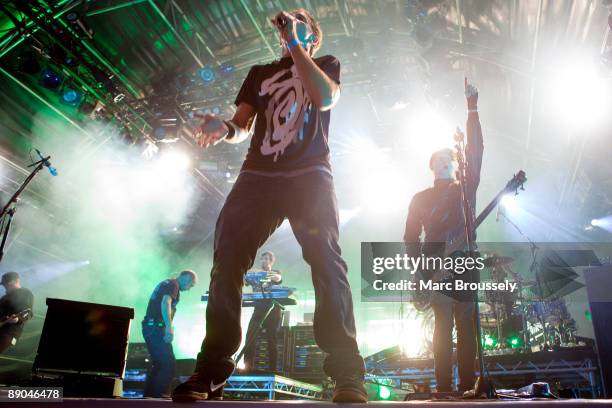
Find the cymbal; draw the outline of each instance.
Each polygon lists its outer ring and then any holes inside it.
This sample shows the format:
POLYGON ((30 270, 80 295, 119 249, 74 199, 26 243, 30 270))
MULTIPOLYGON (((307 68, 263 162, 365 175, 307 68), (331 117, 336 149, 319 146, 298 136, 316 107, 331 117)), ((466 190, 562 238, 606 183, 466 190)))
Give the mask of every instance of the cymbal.
POLYGON ((500 256, 494 255, 485 259, 483 262, 485 267, 495 267, 509 264, 513 262, 515 258, 504 256, 500 256))

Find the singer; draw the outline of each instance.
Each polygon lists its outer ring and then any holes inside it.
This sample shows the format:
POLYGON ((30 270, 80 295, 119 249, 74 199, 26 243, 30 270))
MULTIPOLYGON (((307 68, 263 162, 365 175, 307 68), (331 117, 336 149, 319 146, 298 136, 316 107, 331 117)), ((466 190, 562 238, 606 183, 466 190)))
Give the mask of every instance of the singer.
POLYGON ((364 388, 364 363, 357 347, 352 298, 347 275, 347 266, 340 253, 338 211, 331 171, 328 138, 330 112, 340 97, 340 62, 331 55, 314 58, 322 43, 323 35, 318 23, 308 11, 301 9, 290 12, 281 12, 271 20, 280 33, 282 58, 271 63, 252 67, 245 79, 235 101, 237 109, 231 120, 223 120, 212 115, 203 115, 198 135, 198 143, 204 147, 221 142, 238 143, 253 134, 248 152, 239 176, 226 200, 216 224, 214 244, 214 257, 206 316, 206 333, 193 375, 173 391, 173 401, 188 402, 215 398, 235 368, 235 363, 231 357, 238 349, 241 338, 240 316, 243 276, 253 264, 258 249, 287 217, 302 249, 304 259, 310 265, 316 296, 314 327, 316 342, 327 354, 323 370, 335 381, 334 402, 367 402, 367 394, 364 388))
MULTIPOLYGON (((454 151, 450 149, 443 149, 432 154, 430 161, 430 168, 434 176, 434 186, 415 194, 410 204, 405 229, 404 239, 409 256, 418 256, 423 252, 428 256, 434 256, 445 248, 445 243, 450 241, 452 231, 464 231, 463 205, 460 185, 455 179, 454 151), (422 248, 419 240, 422 230, 425 234, 422 248)), ((457 355, 459 370, 459 391, 464 392, 472 389, 474 385, 474 363, 477 349, 475 324, 474 320, 475 308, 473 294, 468 291, 441 291, 432 293, 431 300, 435 321, 433 345, 435 373, 438 392, 451 392, 453 344, 452 340, 453 316, 457 330, 457 355)), ((476 191, 479 184, 483 150, 483 142, 477 107, 478 91, 474 86, 468 83, 466 78, 464 86, 468 109, 467 130, 467 141, 465 150, 467 182, 466 193, 472 212, 475 208, 476 191)), ((469 279, 466 275, 460 275, 463 280, 469 279)))

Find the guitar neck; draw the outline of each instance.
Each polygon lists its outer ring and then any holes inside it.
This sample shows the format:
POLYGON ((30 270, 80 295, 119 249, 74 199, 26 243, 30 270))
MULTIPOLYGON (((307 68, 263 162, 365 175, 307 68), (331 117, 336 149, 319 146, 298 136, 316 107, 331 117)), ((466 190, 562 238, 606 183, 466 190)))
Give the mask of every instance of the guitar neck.
MULTIPOLYGON (((490 214, 493 210, 499 203, 504 195, 507 194, 507 188, 502 189, 481 212, 474 221, 472 233, 474 234, 482 223, 490 214)), ((450 248, 449 252, 456 250, 465 245, 465 235, 462 231, 461 238, 456 240, 449 246, 446 248, 450 248)))
MULTIPOLYGON (((500 202, 504 195, 509 194, 513 192, 518 193, 518 188, 523 186, 523 184, 526 180, 525 174, 521 169, 489 203, 474 220, 472 232, 474 235, 478 228, 500 202)), ((446 253, 451 253, 464 247, 466 243, 465 231, 465 227, 462 227, 462 231, 457 231, 457 234, 449 234, 454 238, 446 243, 446 253)))

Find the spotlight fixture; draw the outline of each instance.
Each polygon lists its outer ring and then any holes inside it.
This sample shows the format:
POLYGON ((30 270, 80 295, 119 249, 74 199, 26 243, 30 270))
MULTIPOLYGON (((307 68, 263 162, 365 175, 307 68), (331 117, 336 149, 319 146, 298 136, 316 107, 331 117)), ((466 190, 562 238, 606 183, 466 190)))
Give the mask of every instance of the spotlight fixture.
POLYGON ((72 88, 66 88, 63 92, 61 98, 63 103, 67 105, 76 106, 81 102, 82 98, 82 93, 72 88))
POLYGON ((510 348, 514 349, 522 347, 523 343, 523 341, 520 336, 510 336, 507 340, 507 344, 510 348))
POLYGON ((592 219, 590 222, 590 227, 593 229, 597 229, 612 232, 612 215, 608 215, 601 217, 592 219))
POLYGON ((42 71, 41 76, 41 82, 44 87, 52 90, 56 90, 60 86, 62 82, 62 78, 56 72, 49 68, 47 68, 42 71))
POLYGON ((556 110, 555 114, 569 125, 583 130, 601 124, 609 115, 611 99, 606 87, 608 79, 602 73, 599 66, 591 61, 584 61, 576 57, 563 65, 559 64, 559 68, 551 76, 549 82, 549 101, 552 109, 556 110))
POLYGON ((93 30, 85 25, 85 24, 81 18, 80 14, 76 12, 70 12, 66 14, 66 21, 75 28, 78 28, 77 31, 81 31, 84 34, 90 39, 93 39, 93 30))
POLYGON ((205 84, 209 84, 213 82, 214 82, 216 76, 214 71, 210 66, 206 66, 198 70, 198 75, 205 84))
POLYGON ((66 20, 71 23, 75 23, 79 18, 79 14, 75 12, 71 12, 67 14, 66 15, 66 20))
POLYGON ((381 385, 379 385, 378 392, 378 398, 381 400, 389 400, 391 397, 391 390, 389 386, 381 385))
POLYGON ((231 76, 234 72, 235 71, 235 67, 233 65, 226 63, 222 63, 219 68, 219 73, 220 71, 221 76, 227 77, 231 76))
POLYGON ((497 341, 496 337, 490 334, 485 334, 483 337, 483 346, 488 349, 491 349, 495 347, 497 343, 497 341))

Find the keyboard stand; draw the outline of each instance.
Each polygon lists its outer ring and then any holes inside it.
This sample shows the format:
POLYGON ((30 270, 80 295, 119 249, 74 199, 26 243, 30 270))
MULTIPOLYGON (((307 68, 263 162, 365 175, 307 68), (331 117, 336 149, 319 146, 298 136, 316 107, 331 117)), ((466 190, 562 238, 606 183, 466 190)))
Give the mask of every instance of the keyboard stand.
MULTIPOLYGON (((272 310, 276 307, 280 308, 282 311, 286 308, 275 299, 270 299, 272 301, 266 313, 260 320, 258 324, 251 337, 252 338, 247 338, 245 344, 242 348, 237 355, 234 360, 238 363, 245 353, 247 349, 251 344, 255 342, 258 335, 262 328, 263 324, 270 314, 272 310)), ((272 370, 276 369, 271 367, 270 369, 272 370)))

